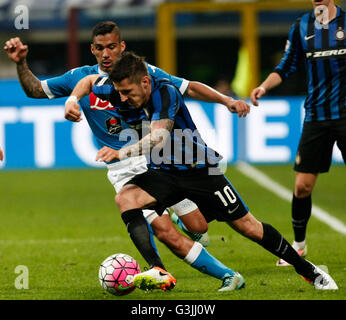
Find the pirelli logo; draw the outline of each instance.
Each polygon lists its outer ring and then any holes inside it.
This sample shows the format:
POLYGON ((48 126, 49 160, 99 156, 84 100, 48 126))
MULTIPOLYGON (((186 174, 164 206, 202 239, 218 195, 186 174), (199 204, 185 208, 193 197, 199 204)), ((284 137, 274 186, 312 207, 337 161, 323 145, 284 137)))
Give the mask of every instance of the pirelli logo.
POLYGON ((335 58, 346 57, 346 47, 344 48, 333 49, 317 50, 306 52, 306 58, 309 59, 315 60, 320 59, 335 58))

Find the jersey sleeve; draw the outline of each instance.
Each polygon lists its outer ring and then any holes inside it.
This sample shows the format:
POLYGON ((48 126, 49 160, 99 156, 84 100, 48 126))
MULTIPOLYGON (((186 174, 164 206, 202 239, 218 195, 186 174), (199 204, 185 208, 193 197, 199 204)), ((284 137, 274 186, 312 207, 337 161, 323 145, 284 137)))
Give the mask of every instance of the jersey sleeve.
POLYGON ((179 109, 180 104, 179 97, 177 90, 171 85, 164 85, 152 93, 152 98, 153 110, 151 120, 152 121, 163 119, 168 119, 175 120, 175 117, 179 109))
POLYGON ((174 76, 155 66, 148 64, 147 63, 148 70, 150 74, 151 75, 159 79, 167 79, 173 83, 179 90, 183 96, 189 84, 189 81, 183 78, 178 77, 174 76))
POLYGON ((49 99, 53 99, 56 98, 69 96, 73 89, 76 83, 74 79, 74 73, 76 69, 73 69, 60 76, 55 77, 45 80, 41 81, 41 84, 44 91, 49 99))
POLYGON ((284 56, 281 60, 280 64, 274 69, 274 72, 278 73, 283 80, 287 78, 294 72, 295 72, 301 60, 303 51, 300 38, 300 33, 299 29, 300 23, 300 19, 291 27, 285 50, 284 56))
POLYGON ((121 101, 119 93, 115 90, 113 83, 108 77, 104 76, 100 76, 95 82, 92 87, 92 91, 96 96, 102 100, 107 101, 109 101, 113 106, 117 106, 121 104, 121 101))

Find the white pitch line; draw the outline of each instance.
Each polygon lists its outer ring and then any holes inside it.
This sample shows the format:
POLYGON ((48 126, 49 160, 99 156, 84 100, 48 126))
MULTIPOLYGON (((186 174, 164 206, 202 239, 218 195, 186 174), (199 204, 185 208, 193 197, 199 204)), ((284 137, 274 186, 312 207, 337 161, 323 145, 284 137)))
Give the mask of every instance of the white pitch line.
MULTIPOLYGON (((236 167, 242 173, 258 183, 260 185, 269 190, 275 194, 279 197, 291 203, 292 197, 292 191, 289 190, 273 180, 262 172, 250 165, 244 162, 239 162, 236 167)), ((343 222, 336 218, 331 215, 327 212, 315 205, 312 205, 312 215, 319 220, 323 222, 329 226, 333 229, 345 235, 346 233, 346 226, 343 222)))
POLYGON ((121 237, 112 237, 108 238, 91 238, 75 239, 71 238, 49 239, 30 239, 24 240, 26 239, 14 240, 0 240, 0 245, 33 245, 54 244, 80 244, 94 242, 116 242, 121 241, 121 237))

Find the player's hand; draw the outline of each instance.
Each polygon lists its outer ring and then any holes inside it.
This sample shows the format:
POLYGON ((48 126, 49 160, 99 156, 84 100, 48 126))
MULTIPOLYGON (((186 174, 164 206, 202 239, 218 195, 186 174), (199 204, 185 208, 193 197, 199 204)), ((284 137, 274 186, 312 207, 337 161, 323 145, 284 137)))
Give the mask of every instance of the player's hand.
POLYGON ((116 160, 119 160, 119 150, 116 150, 111 148, 107 146, 105 146, 99 150, 96 156, 96 161, 103 161, 108 162, 116 160))
POLYGON ((239 118, 242 117, 246 117, 249 112, 250 114, 250 107, 245 101, 241 100, 235 100, 231 98, 230 99, 230 100, 226 105, 229 111, 233 113, 237 113, 239 118))
POLYGON ((65 119, 75 122, 80 122, 82 119, 81 114, 80 107, 78 103, 74 101, 70 101, 68 99, 65 103, 65 119))
POLYGON ((258 88, 253 89, 250 96, 251 101, 254 106, 258 106, 259 104, 257 100, 258 99, 260 99, 264 94, 265 96, 266 92, 265 88, 261 87, 256 87, 258 88))
POLYGON ((27 55, 29 50, 27 45, 24 45, 21 41, 19 37, 15 37, 10 39, 5 43, 4 50, 7 51, 7 54, 10 59, 17 64, 21 62, 25 59, 27 55))
POLYGON ((4 158, 4 154, 2 149, 0 147, 0 160, 1 162, 4 158))

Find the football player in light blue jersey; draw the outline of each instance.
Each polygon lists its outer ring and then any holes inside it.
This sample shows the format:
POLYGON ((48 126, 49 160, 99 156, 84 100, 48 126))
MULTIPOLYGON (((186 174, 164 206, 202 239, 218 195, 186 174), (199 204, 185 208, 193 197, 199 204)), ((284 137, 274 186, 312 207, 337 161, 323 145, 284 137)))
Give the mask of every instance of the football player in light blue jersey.
MULTIPOLYGON (((121 40, 120 31, 116 24, 112 22, 102 22, 94 27, 92 38, 91 51, 97 60, 97 64, 93 66, 85 66, 73 69, 62 75, 43 81, 36 78, 27 65, 26 58, 28 51, 28 46, 23 44, 19 38, 13 38, 6 42, 5 48, 10 59, 16 63, 19 80, 27 96, 34 98, 55 98, 69 96, 76 84, 85 77, 92 74, 105 75, 112 69, 113 65, 125 48, 125 42, 121 40)), ((114 107, 107 101, 102 101, 92 94, 80 100, 83 112, 100 147, 108 146, 118 149, 125 143, 119 140, 118 134, 121 129, 121 124, 112 111, 114 107)), ((196 251, 201 252, 201 248, 195 245, 191 248, 180 234, 173 226, 167 214, 160 217, 152 210, 145 210, 146 218, 154 230, 156 236, 178 255, 186 257, 186 261, 190 264, 194 263, 191 257, 196 257, 196 251)), ((149 64, 148 68, 153 75, 170 79, 179 89, 182 94, 187 94, 192 98, 221 103, 231 108, 234 103, 240 103, 231 98, 220 94, 214 90, 198 82, 190 82, 184 79, 174 77, 149 64)), ((139 157, 107 164, 108 170, 108 177, 117 192, 134 175, 147 170, 145 157, 139 157)), ((192 232, 206 233, 208 226, 195 204, 187 199, 172 207, 192 232)), ((232 270, 224 266, 216 260, 214 271, 219 278, 232 274, 232 270)), ((164 267, 157 253, 157 266, 164 267)), ((205 258, 213 263, 213 257, 205 253, 205 258)), ((65 118, 69 118, 69 113, 67 109, 65 118)), ((232 290, 235 288, 227 288, 232 290)))

